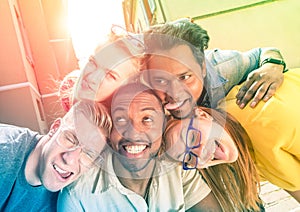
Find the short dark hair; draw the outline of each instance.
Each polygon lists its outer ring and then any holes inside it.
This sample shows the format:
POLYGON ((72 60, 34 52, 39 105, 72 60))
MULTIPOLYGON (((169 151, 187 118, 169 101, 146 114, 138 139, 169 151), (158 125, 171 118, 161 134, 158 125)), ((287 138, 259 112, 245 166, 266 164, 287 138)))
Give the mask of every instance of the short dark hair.
POLYGON ((150 28, 144 32, 144 41, 146 50, 149 54, 154 53, 158 50, 170 49, 179 45, 188 45, 191 49, 195 57, 200 65, 202 65, 204 58, 204 50, 208 48, 209 37, 206 30, 194 23, 188 20, 183 20, 181 21, 177 21, 163 24, 155 25, 150 28))

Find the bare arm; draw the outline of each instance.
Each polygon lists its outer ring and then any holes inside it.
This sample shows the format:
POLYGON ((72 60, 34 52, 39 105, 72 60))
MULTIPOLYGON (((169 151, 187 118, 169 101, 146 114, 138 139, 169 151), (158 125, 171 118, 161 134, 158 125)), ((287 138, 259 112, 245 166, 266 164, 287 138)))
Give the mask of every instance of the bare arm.
MULTIPOLYGON (((244 84, 240 89, 236 96, 237 100, 237 104, 242 108, 253 98, 252 102, 250 104, 251 107, 255 107, 260 100, 266 101, 270 99, 281 85, 283 81, 283 77, 284 65, 277 64, 271 63, 265 63, 257 69, 253 71, 248 75, 247 79, 244 84)), ((260 64, 267 58, 272 58, 276 59, 283 60, 282 56, 279 50, 272 48, 264 48, 260 56, 260 64)))

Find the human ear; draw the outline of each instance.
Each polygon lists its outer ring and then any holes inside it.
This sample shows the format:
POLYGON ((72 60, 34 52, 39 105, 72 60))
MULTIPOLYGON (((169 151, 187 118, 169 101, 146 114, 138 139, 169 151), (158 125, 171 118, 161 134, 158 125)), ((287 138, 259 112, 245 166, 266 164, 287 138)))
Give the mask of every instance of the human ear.
POLYGON ((201 66, 202 70, 202 77, 205 78, 206 76, 206 65, 204 60, 201 66))
POLYGON ((211 120, 212 122, 213 118, 210 114, 209 114, 201 109, 202 108, 197 108, 195 111, 195 116, 198 117, 203 118, 209 120, 211 120))
POLYGON ((57 118, 52 124, 50 128, 50 132, 49 130, 48 134, 51 138, 56 132, 59 128, 61 124, 61 118, 57 118))

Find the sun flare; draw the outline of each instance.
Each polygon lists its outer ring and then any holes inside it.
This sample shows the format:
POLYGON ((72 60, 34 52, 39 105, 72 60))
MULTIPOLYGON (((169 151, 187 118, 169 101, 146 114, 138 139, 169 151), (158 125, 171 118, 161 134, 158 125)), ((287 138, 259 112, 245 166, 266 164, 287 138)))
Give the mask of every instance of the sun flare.
POLYGON ((95 48, 97 44, 103 40, 109 32, 112 24, 116 24, 124 26, 124 22, 122 6, 122 0, 105 1, 93 0, 68 0, 68 26, 70 31, 75 52, 78 59, 80 68, 81 68, 80 61, 84 62, 86 58, 88 58, 95 48))

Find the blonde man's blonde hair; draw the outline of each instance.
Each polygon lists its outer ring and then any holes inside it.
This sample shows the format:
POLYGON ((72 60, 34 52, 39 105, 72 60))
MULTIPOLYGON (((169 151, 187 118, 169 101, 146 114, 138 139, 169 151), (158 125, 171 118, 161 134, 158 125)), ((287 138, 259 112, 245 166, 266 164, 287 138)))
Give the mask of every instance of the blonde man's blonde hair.
POLYGON ((110 134, 112 127, 112 123, 111 118, 107 109, 104 105, 101 104, 94 101, 84 100, 82 100, 75 103, 64 117, 63 119, 69 123, 74 123, 74 118, 76 122, 76 116, 79 114, 83 114, 86 119, 90 121, 90 123, 99 128, 105 137, 107 138, 111 135, 110 134))

